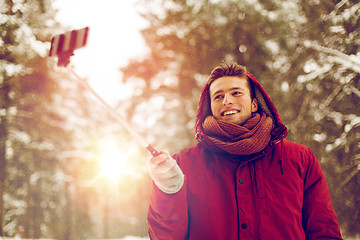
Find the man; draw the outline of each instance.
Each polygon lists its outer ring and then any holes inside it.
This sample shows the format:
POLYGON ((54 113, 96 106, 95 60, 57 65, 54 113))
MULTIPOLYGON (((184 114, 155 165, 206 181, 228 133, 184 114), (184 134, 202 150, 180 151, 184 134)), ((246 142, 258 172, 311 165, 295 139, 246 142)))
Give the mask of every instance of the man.
POLYGON ((333 209, 326 180, 318 162, 312 151, 307 147, 284 140, 288 132, 281 120, 277 110, 260 83, 240 65, 234 63, 223 64, 213 70, 204 88, 200 99, 195 128, 198 144, 182 150, 171 158, 167 152, 163 152, 158 156, 148 160, 149 172, 154 181, 148 215, 149 233, 150 239, 193 239, 200 240, 267 239, 271 240, 334 239, 342 239, 336 215, 333 209))

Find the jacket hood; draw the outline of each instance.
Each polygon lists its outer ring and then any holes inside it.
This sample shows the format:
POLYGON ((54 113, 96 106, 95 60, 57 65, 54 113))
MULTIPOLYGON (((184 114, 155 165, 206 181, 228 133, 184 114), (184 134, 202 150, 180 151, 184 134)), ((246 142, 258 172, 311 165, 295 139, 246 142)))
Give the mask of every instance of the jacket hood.
MULTIPOLYGON (((279 114, 275 106, 268 95, 265 90, 262 86, 256 79, 253 75, 246 71, 247 78, 253 83, 254 87, 254 94, 256 99, 257 99, 260 110, 264 112, 273 119, 273 128, 271 134, 271 141, 275 142, 279 142, 286 137, 288 133, 286 126, 282 122, 279 114)), ((201 143, 201 137, 204 133, 202 127, 203 122, 207 116, 212 115, 211 111, 210 102, 210 97, 209 92, 210 84, 207 82, 203 88, 199 103, 198 111, 197 113, 195 126, 196 138, 201 143)))

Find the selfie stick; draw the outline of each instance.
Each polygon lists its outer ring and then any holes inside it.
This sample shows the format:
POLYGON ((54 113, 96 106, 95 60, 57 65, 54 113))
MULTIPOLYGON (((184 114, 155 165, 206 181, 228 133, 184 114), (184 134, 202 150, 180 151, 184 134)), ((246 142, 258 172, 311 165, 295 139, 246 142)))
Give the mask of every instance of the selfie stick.
MULTIPOLYGON (((74 55, 74 50, 85 46, 87 41, 87 37, 89 29, 87 26, 86 28, 75 30, 58 35, 52 38, 51 42, 51 46, 49 56, 58 56, 58 66, 62 66, 66 67, 70 62, 70 57, 74 55)), ((89 85, 87 81, 79 76, 70 68, 70 72, 73 76, 79 82, 89 90, 96 98, 100 103, 102 103, 106 110, 113 114, 119 122, 135 139, 140 145, 148 150, 154 158, 160 154, 153 146, 145 141, 124 119, 121 114, 96 93, 94 89, 89 85)))

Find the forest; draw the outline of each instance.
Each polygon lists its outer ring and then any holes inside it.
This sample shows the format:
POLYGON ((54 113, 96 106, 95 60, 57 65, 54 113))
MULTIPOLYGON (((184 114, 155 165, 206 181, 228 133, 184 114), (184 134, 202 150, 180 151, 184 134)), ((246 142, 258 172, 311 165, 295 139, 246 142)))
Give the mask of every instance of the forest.
MULTIPOLYGON (((149 50, 142 58, 131 59, 126 66, 118 66, 122 77, 118 82, 132 85, 132 94, 128 99, 117 102, 116 107, 136 130, 158 149, 167 149, 172 154, 185 147, 195 144, 194 125, 201 90, 211 70, 223 61, 235 61, 245 66, 259 80, 271 97, 289 131, 287 139, 310 147, 316 155, 326 176, 335 210, 345 239, 360 237, 360 70, 360 3, 355 0, 153 0, 136 0, 138 13, 149 23, 140 32, 149 50)), ((45 238, 52 239, 119 238, 129 235, 146 237, 148 200, 152 184, 144 161, 150 156, 117 121, 116 117, 99 104, 89 91, 66 70, 56 67, 56 60, 48 58, 51 36, 70 29, 53 19, 57 12, 51 0, 2 0, 0 6, 0 237, 45 238), (109 166, 120 174, 115 179, 103 174, 100 159, 104 160, 116 157, 122 165, 109 166), (114 153, 106 154, 107 148, 114 153)))

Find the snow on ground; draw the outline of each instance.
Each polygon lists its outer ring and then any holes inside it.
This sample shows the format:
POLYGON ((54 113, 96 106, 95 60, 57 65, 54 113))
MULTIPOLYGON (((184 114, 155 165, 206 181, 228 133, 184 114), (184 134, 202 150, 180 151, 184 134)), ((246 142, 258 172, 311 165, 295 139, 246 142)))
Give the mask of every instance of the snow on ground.
POLYGON ((119 240, 149 240, 149 238, 148 237, 144 238, 137 237, 133 236, 126 236, 126 237, 119 240))
MULTIPOLYGON (((130 236, 126 236, 126 237, 119 239, 105 239, 108 240, 149 240, 149 238, 148 237, 144 237, 130 236)), ((0 240, 19 240, 22 238, 4 238, 0 237, 0 240)), ((55 240, 53 239, 33 239, 34 240, 55 240)), ((103 239, 87 239, 90 240, 105 240, 103 239)), ((31 240, 31 239, 27 239, 27 240, 31 240)))

